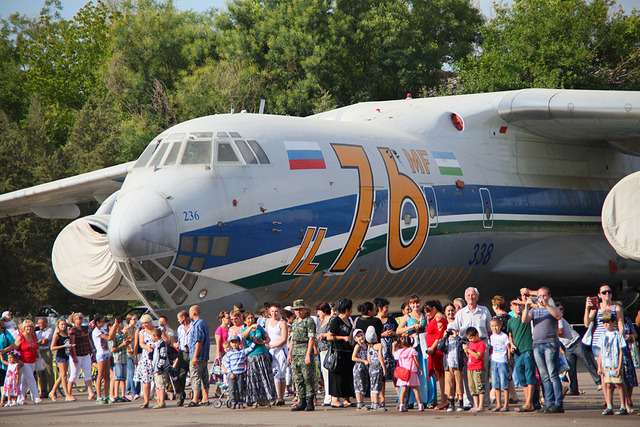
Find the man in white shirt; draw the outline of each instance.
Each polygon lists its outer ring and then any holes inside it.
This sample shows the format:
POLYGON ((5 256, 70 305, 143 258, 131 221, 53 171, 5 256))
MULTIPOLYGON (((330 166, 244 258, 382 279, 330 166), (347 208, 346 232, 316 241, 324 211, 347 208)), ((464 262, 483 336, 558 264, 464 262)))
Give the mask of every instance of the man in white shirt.
POLYGON ((52 328, 48 326, 47 318, 41 317, 38 321, 39 330, 36 333, 36 337, 38 342, 40 353, 45 363, 45 370, 38 372, 38 375, 40 383, 40 396, 43 398, 47 398, 54 383, 54 379, 52 361, 53 363, 52 353, 50 348, 52 339, 54 332, 52 328))
POLYGON ((177 337, 179 345, 179 354, 177 359, 175 368, 178 373, 177 380, 175 384, 177 401, 177 406, 182 406, 184 405, 186 377, 189 371, 189 361, 190 361, 188 345, 189 340, 190 318, 187 310, 183 310, 177 314, 177 318, 179 325, 177 329, 177 337))
MULTIPOLYGON (((467 305, 458 311, 453 322, 449 323, 447 329, 456 330, 460 336, 464 337, 468 328, 472 326, 477 329, 479 338, 483 340, 486 346, 486 350, 484 359, 485 367, 485 384, 488 384, 488 375, 490 368, 490 346, 488 340, 491 331, 490 326, 490 321, 492 316, 488 308, 484 306, 478 305, 479 295, 479 291, 474 287, 470 287, 465 290, 465 300, 467 305)), ((465 389, 464 402, 465 408, 472 406, 471 394, 468 385, 466 370, 462 374, 465 389)), ((489 405, 489 393, 485 393, 485 406, 489 405)))

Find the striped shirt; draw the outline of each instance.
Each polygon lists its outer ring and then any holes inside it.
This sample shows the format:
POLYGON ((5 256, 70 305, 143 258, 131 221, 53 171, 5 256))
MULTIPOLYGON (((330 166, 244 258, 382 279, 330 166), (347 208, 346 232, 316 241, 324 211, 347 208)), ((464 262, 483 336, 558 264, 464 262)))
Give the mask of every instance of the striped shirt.
MULTIPOLYGON (((592 339, 592 347, 598 347, 600 342, 600 337, 604 334, 606 330, 606 326, 602 321, 602 317, 605 312, 599 309, 597 311, 596 318, 594 319, 595 325, 593 332, 592 339)), ((615 308, 610 311, 613 321, 617 322, 617 318, 615 308)))
POLYGON ((248 354, 252 352, 256 345, 254 341, 248 348, 235 350, 231 350, 225 354, 225 355, 222 359, 223 366, 227 369, 227 374, 240 374, 244 373, 246 369, 245 364, 246 359, 248 354))

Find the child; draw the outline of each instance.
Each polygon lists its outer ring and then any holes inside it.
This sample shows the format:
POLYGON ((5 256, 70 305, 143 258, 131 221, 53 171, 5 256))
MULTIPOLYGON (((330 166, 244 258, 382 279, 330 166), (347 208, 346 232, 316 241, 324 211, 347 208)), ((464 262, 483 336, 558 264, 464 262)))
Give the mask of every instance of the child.
POLYGON ((244 408, 244 380, 246 368, 245 364, 247 355, 255 349, 256 345, 254 341, 248 348, 241 349, 241 341, 239 336, 235 335, 229 337, 229 342, 231 349, 227 352, 223 358, 223 366, 229 378, 229 391, 233 405, 231 409, 244 408))
POLYGON ((496 405, 491 411, 509 412, 509 370, 510 342, 508 336, 501 330, 502 326, 502 322, 499 318, 495 317, 490 322, 492 334, 490 337, 491 365, 491 378, 492 386, 495 391, 496 405), (501 397, 501 390, 505 394, 501 397), (501 401, 504 396, 504 405, 501 401))
POLYGON ((613 398, 614 388, 618 389, 620 394, 621 406, 619 411, 614 414, 619 415, 627 415, 625 391, 623 387, 623 349, 627 345, 625 339, 620 333, 617 328, 618 323, 612 313, 607 311, 602 316, 602 322, 606 328, 605 333, 600 336, 598 343, 600 349, 600 353, 598 359, 598 373, 602 376, 605 389, 605 397, 607 408, 601 413, 604 415, 613 415, 613 398))
MULTIPOLYGON (((422 402, 419 389, 419 375, 423 374, 417 360, 417 352, 412 345, 412 340, 410 336, 405 336, 393 343, 393 355, 397 362, 398 366, 409 370, 410 376, 408 381, 398 378, 396 384, 400 388, 399 403, 399 412, 407 412, 406 402, 408 400, 407 389, 410 393, 412 388, 415 396, 415 402, 422 402)), ((417 406, 419 411, 424 411, 424 405, 421 403, 417 406)))
POLYGON ((123 330, 124 324, 119 318, 114 319, 116 329, 116 333, 114 339, 110 340, 108 344, 113 356, 113 373, 114 383, 111 389, 111 402, 128 402, 129 400, 124 397, 125 387, 125 383, 127 375, 127 370, 126 366, 127 362, 127 346, 131 343, 130 338, 125 337, 123 330), (121 390, 122 397, 117 396, 121 390))
POLYGON ((370 325, 367 329, 365 336, 367 342, 371 343, 368 350, 367 358, 369 366, 370 390, 372 403, 371 410, 378 411, 387 411, 382 402, 384 402, 383 385, 387 374, 384 362, 383 349, 382 344, 378 342, 378 338, 376 334, 374 326, 370 325))
POLYGON ((353 367, 353 376, 354 388, 357 404, 357 410, 368 410, 363 401, 363 397, 367 394, 369 383, 368 367, 369 363, 368 358, 368 345, 365 339, 365 335, 361 329, 354 329, 353 336, 356 343, 352 355, 352 359, 355 363, 353 367))
POLYGON ((470 390, 473 397, 474 405, 469 412, 482 412, 484 404, 485 388, 484 378, 485 374, 484 363, 484 356, 486 349, 485 343, 479 338, 477 329, 474 327, 469 327, 466 332, 466 336, 469 342, 468 344, 463 344, 462 346, 468 357, 467 366, 468 381, 470 390))
POLYGON ((10 351, 7 356, 8 361, 4 384, 2 390, 3 398, 8 397, 8 406, 15 406, 18 404, 16 399, 20 394, 20 383, 19 360, 19 353, 16 351, 10 351))
POLYGON ((463 405, 463 391, 462 370, 464 367, 464 352, 461 345, 462 339, 455 330, 447 330, 444 337, 438 345, 438 349, 444 353, 443 363, 445 370, 445 388, 450 404, 449 408, 447 408, 447 412, 451 412, 456 411, 461 412, 464 410, 463 405), (459 407, 456 410, 456 401, 459 407))
POLYGON ((167 345, 162 337, 163 335, 163 331, 157 328, 152 331, 152 337, 155 344, 153 352, 153 369, 155 376, 155 382, 157 403, 154 407, 154 409, 161 409, 166 407, 165 400, 165 391, 167 384, 168 378, 169 362, 167 352, 167 345))

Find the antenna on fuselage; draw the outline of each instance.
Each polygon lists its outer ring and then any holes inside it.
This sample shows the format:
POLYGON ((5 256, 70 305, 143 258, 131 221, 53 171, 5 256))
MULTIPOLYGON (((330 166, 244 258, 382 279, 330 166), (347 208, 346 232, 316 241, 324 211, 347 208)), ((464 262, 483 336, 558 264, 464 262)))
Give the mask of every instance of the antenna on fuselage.
POLYGON ((263 114, 264 112, 264 111, 266 100, 264 98, 260 100, 259 114, 263 114))

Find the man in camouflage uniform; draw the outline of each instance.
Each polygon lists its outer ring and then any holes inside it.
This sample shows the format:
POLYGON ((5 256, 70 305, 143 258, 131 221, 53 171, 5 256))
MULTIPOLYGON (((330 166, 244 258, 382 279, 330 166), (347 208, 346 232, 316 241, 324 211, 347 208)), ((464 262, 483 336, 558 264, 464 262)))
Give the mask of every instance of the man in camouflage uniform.
POLYGON ((316 375, 314 351, 316 340, 316 326, 314 321, 310 317, 310 309, 301 298, 293 302, 293 308, 296 318, 292 326, 291 341, 289 348, 288 361, 291 366, 292 373, 299 399, 298 403, 291 411, 313 411, 316 386, 316 375))

